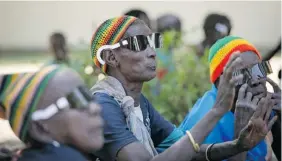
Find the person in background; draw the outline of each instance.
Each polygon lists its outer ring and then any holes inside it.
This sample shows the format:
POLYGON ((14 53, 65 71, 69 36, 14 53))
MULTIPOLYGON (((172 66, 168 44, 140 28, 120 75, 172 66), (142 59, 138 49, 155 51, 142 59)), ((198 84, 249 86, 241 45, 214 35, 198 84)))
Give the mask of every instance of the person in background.
POLYGON ((44 65, 57 64, 63 64, 75 70, 81 76, 88 87, 89 87, 89 84, 93 84, 97 79, 97 73, 93 72, 96 70, 92 67, 92 62, 89 62, 89 58, 87 57, 85 53, 79 53, 81 54, 79 58, 80 59, 75 59, 70 56, 67 45, 67 40, 63 33, 58 32, 54 32, 50 37, 50 46, 52 54, 54 59, 44 65), (94 78, 93 80, 94 76, 96 76, 95 79, 94 78))
POLYGON ((50 48, 53 55, 53 58, 52 63, 60 64, 61 63, 69 64, 70 58, 67 48, 66 40, 65 36, 62 33, 58 32, 54 32, 50 37, 50 48))
MULTIPOLYGON (((269 74, 271 70, 270 64, 261 62, 261 55, 254 46, 247 41, 239 37, 232 36, 228 36, 217 41, 211 48, 209 53, 210 75, 210 79, 212 84, 212 89, 204 94, 195 104, 192 109, 187 115, 184 122, 180 126, 181 129, 188 130, 196 125, 212 108, 218 96, 218 85, 223 81, 221 76, 228 60, 233 51, 238 51, 243 61, 241 68, 236 74, 240 73, 244 73, 244 81, 238 84, 236 91, 236 93, 231 110, 224 115, 213 129, 203 143, 211 144, 214 143, 220 143, 232 140, 238 137, 240 130, 249 122, 248 112, 244 114, 239 111, 237 115, 233 113, 237 110, 237 107, 243 105, 245 100, 252 100, 256 102, 267 94, 266 81, 270 82, 275 89, 275 93, 271 94, 271 99, 275 104, 275 111, 277 112, 281 111, 281 101, 279 95, 281 95, 281 91, 277 85, 267 78, 267 74, 269 74), (240 92, 239 88, 244 82, 247 89, 246 95, 242 96, 238 96, 240 92)), ((266 160, 267 152, 272 153, 272 151, 267 151, 267 147, 266 142, 262 142, 248 152, 242 153, 228 160, 244 161, 247 160, 266 160)), ((272 131, 275 138, 281 137, 281 128, 277 127, 277 124, 280 124, 280 114, 278 119, 274 125, 272 131)), ((247 108, 252 108, 252 104, 250 107, 246 106, 247 108)), ((279 140, 274 139, 274 143, 279 140)))
POLYGON ((151 28, 151 21, 149 17, 145 11, 138 9, 134 9, 130 10, 124 13, 126 14, 123 15, 131 16, 135 17, 145 22, 148 27, 151 28))
POLYGON ((158 59, 157 60, 158 63, 157 76, 158 79, 162 79, 166 74, 168 72, 173 72, 175 67, 174 65, 173 56, 173 50, 179 46, 181 41, 181 36, 182 26, 180 18, 175 15, 171 14, 166 14, 157 18, 157 32, 161 33, 163 37, 163 47, 157 50, 158 59))
POLYGON ((166 120, 159 114, 142 93, 143 83, 150 81, 156 76, 156 53, 154 49, 161 47, 160 35, 152 32, 148 26, 143 21, 131 16, 121 16, 104 21, 93 35, 91 46, 91 50, 92 58, 96 66, 100 68, 108 76, 96 83, 91 89, 94 99, 101 105, 102 109, 101 113, 105 121, 104 130, 105 143, 102 149, 94 153, 99 159, 110 161, 114 160, 121 161, 173 161, 177 158, 178 161, 200 160, 221 160, 250 149, 252 148, 263 139, 277 117, 270 120, 266 119, 272 109, 268 104, 272 104, 271 100, 267 98, 262 99, 259 105, 255 105, 255 110, 249 122, 241 132, 239 137, 232 141, 219 144, 209 145, 201 145, 202 142, 212 129, 217 122, 231 107, 235 93, 235 84, 243 78, 242 74, 232 76, 233 71, 241 66, 242 60, 239 54, 234 54, 227 65, 222 77, 223 81, 220 82, 216 103, 211 111, 197 124, 189 131, 182 131, 166 120), (110 32, 103 32, 106 30, 110 32))
POLYGON ((18 157, 18 161, 48 161, 52 160, 61 161, 68 161, 72 160, 79 161, 88 161, 82 153, 92 152, 102 147, 103 143, 102 127, 103 123, 100 114, 100 107, 92 101, 91 95, 79 75, 71 69, 57 65, 45 66, 37 72, 26 74, 14 83, 9 85, 5 92, 1 94, 0 101, 1 106, 0 111, 5 114, 5 117, 9 122, 13 131, 27 146, 18 157))
POLYGON ((198 45, 196 47, 196 52, 199 57, 201 57, 205 55, 213 44, 218 40, 226 36, 230 35, 230 34, 232 27, 230 20, 226 15, 224 15, 216 13, 212 13, 208 15, 207 16, 204 21, 203 28, 205 36, 204 40, 198 45))

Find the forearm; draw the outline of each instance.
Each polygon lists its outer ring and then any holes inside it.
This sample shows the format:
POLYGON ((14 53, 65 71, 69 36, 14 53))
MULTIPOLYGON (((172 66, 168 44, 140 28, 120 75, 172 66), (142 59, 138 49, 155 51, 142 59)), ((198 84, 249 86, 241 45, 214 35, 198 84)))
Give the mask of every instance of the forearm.
MULTIPOLYGON (((192 160, 193 156, 197 154, 196 153, 190 140, 188 136, 186 135, 183 137, 169 148, 165 151, 152 159, 152 161, 156 161, 161 160, 171 161, 175 160, 176 156, 178 161, 187 161, 192 160)), ((224 114, 224 112, 219 112, 215 109, 211 109, 206 115, 206 116, 197 123, 190 131, 196 143, 200 145, 207 136, 211 131, 219 120, 224 114)))
POLYGON ((212 144, 214 145, 209 144, 205 144, 201 145, 200 150, 200 152, 195 155, 193 159, 193 161, 204 161, 208 159, 206 158, 207 156, 209 160, 223 160, 231 157, 235 155, 243 152, 243 150, 239 148, 238 148, 236 144, 237 140, 232 140, 234 141, 223 142, 225 143, 212 144), (207 150, 208 146, 209 148, 207 152, 207 150))

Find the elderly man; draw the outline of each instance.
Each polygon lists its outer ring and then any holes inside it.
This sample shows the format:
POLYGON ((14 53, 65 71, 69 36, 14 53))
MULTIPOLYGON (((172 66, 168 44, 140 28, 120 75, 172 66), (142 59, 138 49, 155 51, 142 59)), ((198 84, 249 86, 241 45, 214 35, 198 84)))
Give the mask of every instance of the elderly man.
MULTIPOLYGON (((204 142, 209 144, 214 143, 219 143, 229 141, 237 138, 241 130, 249 121, 249 115, 253 113, 248 114, 247 107, 245 113, 236 108, 243 105, 248 106, 244 101, 249 100, 258 100, 265 96, 267 92, 266 85, 265 86, 267 80, 272 84, 275 89, 276 93, 272 94, 272 99, 275 103, 275 108, 279 113, 281 106, 280 98, 281 91, 275 83, 267 78, 267 74, 271 72, 270 64, 261 61, 261 56, 254 46, 247 41, 239 37, 228 36, 219 40, 211 47, 209 55, 210 71, 210 79, 213 84, 211 90, 206 92, 203 97, 198 100, 190 112, 186 117, 184 122, 180 126, 184 131, 194 127, 212 108, 216 102, 218 94, 218 85, 224 80, 220 77, 223 72, 224 67, 231 54, 235 51, 239 52, 243 62, 240 70, 235 73, 235 75, 240 73, 244 74, 243 82, 238 82, 234 101, 231 110, 224 115, 213 129, 204 142), (245 83, 249 84, 246 95, 239 96, 239 87, 245 83), (237 114, 233 112, 237 110, 237 114)), ((234 158, 233 159, 237 161, 242 160, 264 160, 267 153, 267 146, 265 142, 262 142, 247 153, 242 153, 234 158)), ((277 129, 274 134, 275 138, 280 138, 281 134, 277 129)))
POLYGON ((88 161, 82 153, 99 149, 103 145, 102 126, 102 120, 99 114, 100 110, 99 106, 93 103, 92 98, 79 75, 70 69, 55 65, 52 65, 44 67, 35 73, 30 73, 26 74, 8 86, 4 93, 1 94, 0 101, 1 106, 0 113, 4 113, 5 117, 9 122, 13 131, 21 140, 27 144, 27 148, 22 151, 19 161, 49 161, 51 160, 66 161, 74 160, 79 161, 88 161))
POLYGON ((271 121, 266 119, 271 108, 267 107, 272 103, 269 99, 263 98, 257 106, 261 110, 256 110, 249 123, 241 132, 239 138, 233 141, 212 145, 201 145, 202 142, 219 120, 231 107, 235 93, 235 84, 243 78, 242 74, 232 76, 232 72, 241 65, 242 61, 238 54, 234 54, 227 65, 221 81, 219 85, 219 94, 216 102, 211 111, 197 124, 190 130, 184 133, 162 117, 154 108, 141 92, 143 83, 152 80, 156 75, 156 53, 154 49, 160 47, 161 43, 161 36, 157 33, 153 33, 144 22, 134 17, 128 16, 121 16, 115 18, 109 19, 102 23, 93 36, 91 44, 91 50, 94 63, 103 70, 108 76, 95 84, 91 90, 94 95, 95 100, 102 106, 102 115, 105 121, 104 131, 105 143, 102 149, 94 154, 101 159, 109 161, 115 160, 120 161, 174 161, 205 160, 206 158, 210 160, 220 160, 250 149, 263 139, 268 131, 267 127, 271 127, 275 117, 271 121), (254 129, 257 133, 253 133, 254 129))

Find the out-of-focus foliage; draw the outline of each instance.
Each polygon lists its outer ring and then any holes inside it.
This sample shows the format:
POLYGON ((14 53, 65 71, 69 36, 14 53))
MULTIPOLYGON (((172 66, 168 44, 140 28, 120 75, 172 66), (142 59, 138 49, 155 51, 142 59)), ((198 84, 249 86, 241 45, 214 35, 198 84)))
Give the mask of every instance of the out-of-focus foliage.
MULTIPOLYGON (((179 125, 183 120, 185 116, 188 112, 193 106, 193 105, 211 86, 209 79, 209 73, 207 57, 208 57, 208 51, 202 58, 198 58, 195 53, 195 50, 191 47, 186 46, 182 45, 176 49, 171 50, 170 54, 174 54, 170 63, 174 63, 174 69, 166 74, 161 80, 155 79, 145 84, 143 88, 143 92, 153 105, 163 116, 174 124, 179 125)), ((168 36, 164 36, 164 39, 170 37, 168 36)), ((168 42, 170 40, 164 40, 164 42, 168 42)))
POLYGON ((74 70, 78 72, 85 82, 88 88, 90 88, 95 84, 98 79, 98 75, 100 72, 100 70, 96 68, 93 64, 92 60, 89 53, 91 52, 84 52, 79 55, 72 57, 70 67, 74 69, 74 70))

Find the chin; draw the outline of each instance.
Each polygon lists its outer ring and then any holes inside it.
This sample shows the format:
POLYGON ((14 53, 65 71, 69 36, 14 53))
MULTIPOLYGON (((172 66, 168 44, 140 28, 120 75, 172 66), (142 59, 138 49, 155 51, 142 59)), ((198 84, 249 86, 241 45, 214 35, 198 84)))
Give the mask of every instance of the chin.
POLYGON ((152 75, 151 75, 145 78, 144 81, 146 82, 150 81, 156 77, 156 74, 152 75))

